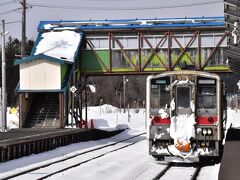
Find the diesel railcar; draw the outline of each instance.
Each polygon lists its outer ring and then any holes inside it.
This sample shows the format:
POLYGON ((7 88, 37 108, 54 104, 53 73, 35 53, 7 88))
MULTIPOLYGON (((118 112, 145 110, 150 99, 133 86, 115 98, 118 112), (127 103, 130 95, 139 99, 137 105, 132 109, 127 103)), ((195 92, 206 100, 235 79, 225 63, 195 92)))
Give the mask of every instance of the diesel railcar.
POLYGON ((224 124, 226 121, 227 116, 226 109, 226 99, 225 86, 219 75, 206 72, 186 70, 174 71, 167 72, 157 75, 152 75, 147 78, 146 102, 147 130, 147 138, 149 141, 149 154, 155 157, 171 162, 198 162, 205 157, 212 159, 215 159, 221 157, 222 151, 222 143, 224 136, 224 124))

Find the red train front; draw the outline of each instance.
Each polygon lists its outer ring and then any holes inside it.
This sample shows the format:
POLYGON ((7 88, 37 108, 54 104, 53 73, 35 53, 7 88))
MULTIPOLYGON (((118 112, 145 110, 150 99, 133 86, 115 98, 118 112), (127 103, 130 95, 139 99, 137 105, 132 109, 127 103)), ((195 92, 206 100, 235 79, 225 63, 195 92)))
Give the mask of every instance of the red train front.
POLYGON ((224 85, 218 75, 199 71, 173 71, 154 76, 149 76, 147 79, 147 114, 148 122, 147 137, 149 141, 149 154, 159 158, 162 158, 166 161, 197 162, 203 157, 210 157, 213 159, 221 156, 222 146, 222 142, 224 135, 223 124, 226 119, 226 105, 224 85))

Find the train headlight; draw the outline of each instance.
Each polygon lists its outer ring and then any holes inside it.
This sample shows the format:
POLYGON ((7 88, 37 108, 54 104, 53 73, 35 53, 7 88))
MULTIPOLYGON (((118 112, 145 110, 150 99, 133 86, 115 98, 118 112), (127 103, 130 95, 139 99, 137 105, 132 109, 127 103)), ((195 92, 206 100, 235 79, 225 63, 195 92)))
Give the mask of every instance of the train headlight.
POLYGON ((208 135, 211 135, 212 133, 212 129, 208 129, 207 131, 208 135))
POLYGON ((202 131, 202 129, 201 128, 197 128, 197 134, 201 133, 202 131))
POLYGON ((208 117, 209 124, 210 123, 214 123, 214 119, 212 117, 208 117))
POLYGON ((204 136, 205 135, 207 134, 207 130, 205 129, 204 128, 202 132, 204 136))

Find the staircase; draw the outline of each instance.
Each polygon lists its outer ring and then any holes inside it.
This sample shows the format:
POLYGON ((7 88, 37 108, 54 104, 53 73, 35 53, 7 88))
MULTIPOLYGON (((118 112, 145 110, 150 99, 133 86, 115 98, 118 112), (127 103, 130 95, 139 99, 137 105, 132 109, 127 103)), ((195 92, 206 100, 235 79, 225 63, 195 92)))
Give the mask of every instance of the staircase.
POLYGON ((31 107, 26 123, 27 121, 26 126, 28 128, 59 128, 60 126, 59 113, 59 98, 58 93, 42 93, 40 94, 36 94, 36 95, 31 105, 31 107))

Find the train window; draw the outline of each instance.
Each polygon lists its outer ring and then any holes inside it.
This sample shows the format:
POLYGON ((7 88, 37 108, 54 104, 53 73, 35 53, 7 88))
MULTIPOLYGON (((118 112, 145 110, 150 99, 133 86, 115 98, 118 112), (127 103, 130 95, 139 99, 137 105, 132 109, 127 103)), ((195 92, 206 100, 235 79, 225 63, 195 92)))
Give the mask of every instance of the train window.
POLYGON ((198 107, 200 108, 211 109, 215 109, 216 107, 216 87, 201 87, 201 85, 198 89, 198 107))
POLYGON ((169 111, 167 106, 170 104, 170 91, 166 91, 166 85, 158 85, 154 84, 156 85, 152 85, 151 90, 151 94, 150 99, 151 103, 151 114, 154 115, 158 115, 159 110, 162 109, 167 109, 165 110, 169 111))
POLYGON ((184 87, 178 86, 176 90, 177 90, 176 105, 177 114, 190 114, 191 112, 190 106, 191 94, 190 87, 182 86, 184 87))

